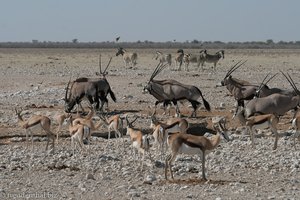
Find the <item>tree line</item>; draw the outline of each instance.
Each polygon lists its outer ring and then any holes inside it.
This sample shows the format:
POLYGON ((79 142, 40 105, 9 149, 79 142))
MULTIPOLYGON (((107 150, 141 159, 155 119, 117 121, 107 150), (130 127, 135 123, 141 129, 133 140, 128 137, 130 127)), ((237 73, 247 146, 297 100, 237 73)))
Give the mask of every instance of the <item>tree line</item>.
POLYGON ((194 40, 182 42, 171 41, 163 42, 156 42, 145 40, 146 41, 126 42, 117 42, 113 41, 97 42, 79 42, 78 39, 74 39, 69 42, 61 42, 43 41, 33 40, 30 42, 0 42, 0 48, 116 48, 120 47, 127 48, 147 48, 164 49, 162 48, 175 49, 181 48, 190 49, 300 49, 300 41, 288 41, 290 42, 283 41, 275 42, 271 39, 264 41, 238 42, 207 41, 194 40))

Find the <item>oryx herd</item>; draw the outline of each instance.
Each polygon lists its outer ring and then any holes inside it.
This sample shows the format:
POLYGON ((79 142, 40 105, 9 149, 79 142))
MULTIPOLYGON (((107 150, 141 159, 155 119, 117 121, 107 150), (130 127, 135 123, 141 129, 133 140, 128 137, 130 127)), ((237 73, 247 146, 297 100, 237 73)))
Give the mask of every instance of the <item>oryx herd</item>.
MULTIPOLYGON (((257 129, 269 128, 275 136, 274 150, 276 149, 279 139, 278 128, 281 117, 291 110, 295 111, 294 116, 290 120, 295 130, 294 137, 294 145, 296 149, 296 140, 299 136, 300 130, 300 117, 297 113, 297 109, 300 105, 300 93, 291 75, 285 72, 279 71, 282 76, 291 86, 292 90, 280 88, 271 88, 267 85, 270 80, 276 77, 277 73, 269 78, 269 73, 259 85, 234 77, 233 73, 244 65, 247 61, 240 61, 233 64, 224 76, 220 85, 228 90, 236 102, 233 119, 227 119, 221 116, 213 116, 210 121, 213 127, 204 127, 197 129, 192 129, 189 124, 201 114, 197 110, 202 102, 205 109, 200 112, 210 112, 213 108, 198 86, 202 83, 195 79, 195 84, 189 85, 178 80, 169 78, 173 74, 168 74, 168 78, 164 78, 160 73, 172 64, 172 54, 155 51, 155 63, 149 77, 144 78, 145 84, 141 93, 148 96, 150 101, 147 119, 139 117, 139 115, 129 112, 108 112, 108 95, 117 104, 118 94, 113 92, 114 85, 107 80, 108 70, 113 58, 110 58, 106 68, 102 72, 101 59, 101 54, 99 58, 100 73, 96 73, 97 77, 80 77, 73 80, 65 80, 65 89, 63 110, 57 115, 53 117, 58 126, 56 131, 51 130, 51 118, 41 115, 34 115, 27 119, 22 118, 22 110, 15 108, 19 126, 26 130, 26 140, 28 145, 28 132, 32 135, 31 128, 39 124, 46 133, 48 138, 46 149, 51 141, 51 153, 55 154, 54 147, 63 131, 70 135, 73 155, 77 152, 89 154, 89 146, 95 144, 90 141, 92 133, 97 132, 103 125, 107 127, 108 138, 105 149, 109 148, 110 136, 113 131, 119 146, 127 147, 123 137, 128 137, 133 149, 142 155, 141 160, 141 170, 143 170, 143 161, 147 155, 154 164, 154 159, 163 159, 165 163, 165 178, 168 179, 168 170, 173 179, 172 165, 178 154, 195 154, 201 156, 202 172, 202 178, 206 181, 205 164, 205 158, 208 152, 218 147, 222 139, 231 142, 230 132, 226 126, 226 120, 238 120, 241 124, 249 129, 253 148, 255 147, 255 133, 257 129), (185 116, 180 112, 179 102, 188 101, 192 108, 189 116, 185 116), (172 103, 175 107, 176 116, 172 117, 166 110, 172 103), (143 121, 144 127, 134 127, 134 122, 138 119, 143 121), (158 114, 157 104, 163 104, 164 114, 158 114), (158 151, 154 158, 150 153, 154 145, 158 151), (88 105, 88 112, 85 112, 83 101, 87 101, 88 105), (66 121, 68 125, 68 131, 64 130, 63 125, 66 121), (210 137, 204 136, 207 131, 215 135, 210 137), (144 131, 145 127, 151 129, 150 133, 144 131), (88 148, 85 147, 84 141, 88 142, 88 148)), ((183 49, 179 49, 174 56, 176 73, 180 73, 182 64, 187 72, 191 63, 196 63, 203 70, 204 63, 212 63, 214 71, 219 60, 224 57, 224 49, 209 55, 206 50, 202 50, 197 54, 186 54, 183 49)), ((122 55, 126 67, 137 67, 138 54, 120 47, 115 55, 122 55)), ((221 98, 214 92, 215 98, 221 98)), ((128 106, 135 106, 128 101, 128 106)), ((31 137, 31 145, 33 148, 33 141, 31 137)), ((185 107, 186 103, 180 106, 185 107)))

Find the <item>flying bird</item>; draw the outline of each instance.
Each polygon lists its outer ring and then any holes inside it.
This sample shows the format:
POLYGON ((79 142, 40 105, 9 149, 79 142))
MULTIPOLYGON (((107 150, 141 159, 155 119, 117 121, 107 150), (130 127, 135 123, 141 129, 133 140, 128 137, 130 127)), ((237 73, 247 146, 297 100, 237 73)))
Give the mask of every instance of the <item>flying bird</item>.
POLYGON ((115 42, 118 42, 120 38, 121 37, 117 37, 115 40, 117 41, 115 42))

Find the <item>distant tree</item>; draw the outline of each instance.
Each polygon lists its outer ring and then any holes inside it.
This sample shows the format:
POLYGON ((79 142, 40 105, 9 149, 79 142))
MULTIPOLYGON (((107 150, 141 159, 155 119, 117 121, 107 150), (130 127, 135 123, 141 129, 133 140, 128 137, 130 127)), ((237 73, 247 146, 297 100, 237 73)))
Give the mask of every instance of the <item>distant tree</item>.
POLYGON ((78 42, 78 38, 77 40, 76 38, 72 40, 72 43, 77 44, 78 42))
POLYGON ((274 44, 273 40, 272 39, 268 39, 267 41, 266 39, 266 43, 269 44, 267 45, 274 44))

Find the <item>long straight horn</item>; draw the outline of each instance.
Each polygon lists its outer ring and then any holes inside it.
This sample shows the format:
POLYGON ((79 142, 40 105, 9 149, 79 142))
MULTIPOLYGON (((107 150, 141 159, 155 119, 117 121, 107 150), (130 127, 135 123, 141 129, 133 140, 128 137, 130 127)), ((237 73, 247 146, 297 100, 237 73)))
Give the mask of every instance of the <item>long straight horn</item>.
POLYGON ((71 77, 68 83, 66 88, 65 99, 66 103, 68 100, 68 91, 70 83, 71 77))
POLYGON ((101 65, 101 53, 99 56, 99 71, 100 69, 99 73, 102 74, 101 65))
POLYGON ((288 76, 285 74, 280 70, 280 71, 285 77, 288 81, 294 90, 296 94, 299 94, 300 93, 296 86, 294 82, 288 73, 288 76))
POLYGON ((247 62, 247 60, 246 60, 243 62, 240 61, 235 64, 228 72, 225 77, 226 78, 230 75, 236 70, 242 66, 243 64, 247 62))
POLYGON ((159 69, 160 65, 162 65, 162 64, 160 61, 154 70, 150 78, 150 81, 154 79, 153 78, 157 75, 158 67, 159 69))
POLYGON ((103 74, 105 74, 107 69, 109 66, 111 62, 112 58, 111 56, 110 59, 104 71, 103 70, 103 74))
POLYGON ((266 81, 266 83, 264 83, 265 85, 269 83, 275 76, 277 76, 278 73, 275 74, 266 81))

